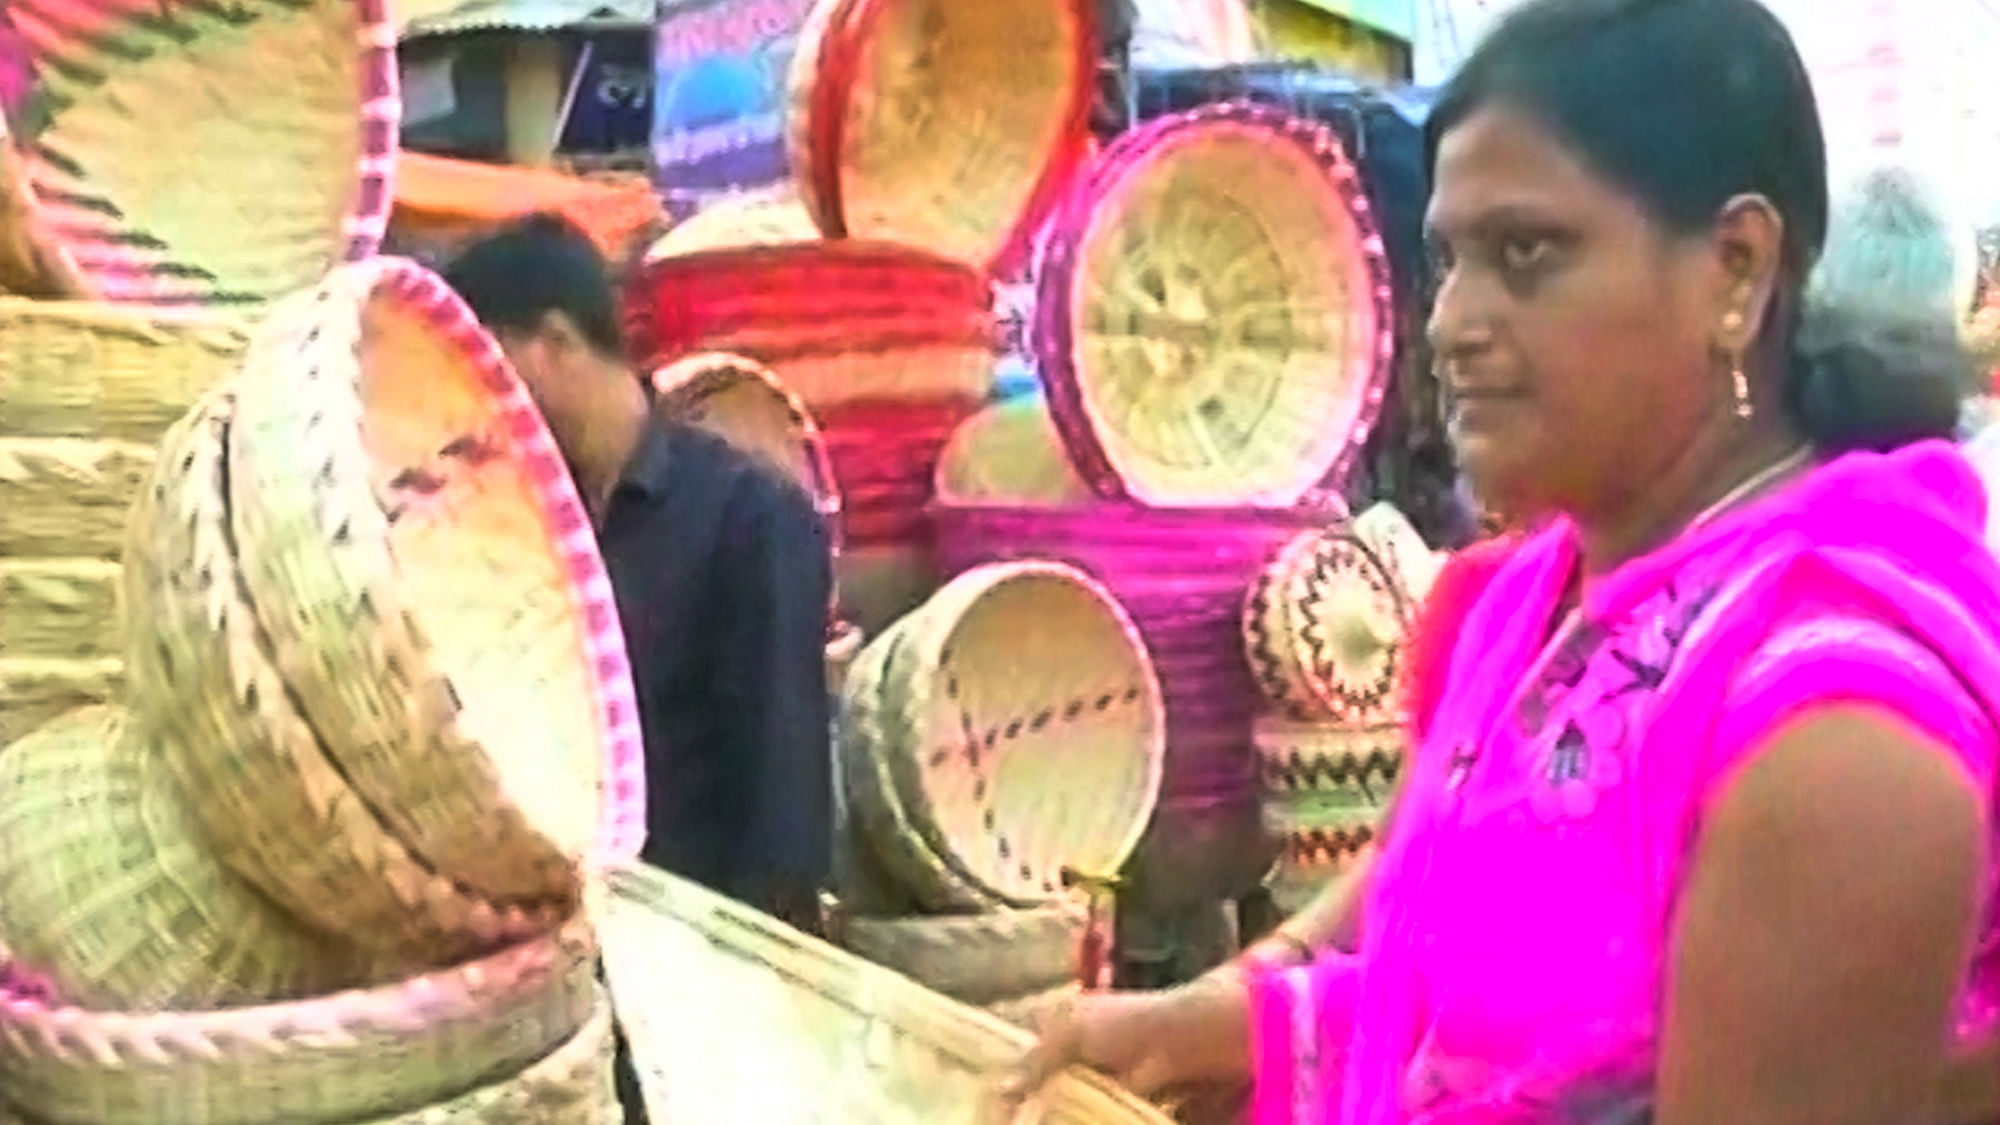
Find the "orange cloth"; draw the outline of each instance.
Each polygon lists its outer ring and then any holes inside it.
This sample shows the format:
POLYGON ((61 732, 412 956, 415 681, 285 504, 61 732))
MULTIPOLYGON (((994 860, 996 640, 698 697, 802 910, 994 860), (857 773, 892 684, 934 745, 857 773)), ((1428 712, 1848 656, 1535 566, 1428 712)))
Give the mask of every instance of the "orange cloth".
POLYGON ((617 184, 592 181, 551 170, 457 160, 404 151, 399 160, 393 223, 418 236, 468 234, 497 222, 539 211, 558 211, 585 230, 609 259, 622 259, 637 237, 662 220, 662 209, 649 184, 617 184))

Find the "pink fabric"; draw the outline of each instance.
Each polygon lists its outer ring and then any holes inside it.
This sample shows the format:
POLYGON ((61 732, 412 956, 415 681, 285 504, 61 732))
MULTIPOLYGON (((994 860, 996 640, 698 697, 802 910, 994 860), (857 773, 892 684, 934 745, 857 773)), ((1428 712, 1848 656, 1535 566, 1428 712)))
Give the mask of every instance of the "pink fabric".
MULTIPOLYGON (((1252 981, 1253 1053, 1259 1085, 1255 1125, 1474 1125, 1642 1122, 1650 1108, 1666 947, 1677 890, 1704 812, 1778 725, 1814 706, 1854 701, 1884 708, 1946 749, 1991 810, 2000 741, 2000 566, 1981 543, 1986 496, 1959 452, 1939 442, 1887 455, 1851 454, 1585 586, 1582 626, 1545 653, 1556 611, 1576 564, 1573 527, 1560 522, 1523 544, 1467 616, 1444 691, 1380 860, 1359 954, 1322 960, 1312 973, 1321 990, 1347 998, 1315 1010, 1317 1045, 1305 1050, 1295 1015, 1299 988, 1274 975, 1252 981)), ((1957 1016, 1962 1036, 1993 1028, 2000 1005, 2000 915, 1989 906, 1988 936, 1968 970, 1957 1016)))

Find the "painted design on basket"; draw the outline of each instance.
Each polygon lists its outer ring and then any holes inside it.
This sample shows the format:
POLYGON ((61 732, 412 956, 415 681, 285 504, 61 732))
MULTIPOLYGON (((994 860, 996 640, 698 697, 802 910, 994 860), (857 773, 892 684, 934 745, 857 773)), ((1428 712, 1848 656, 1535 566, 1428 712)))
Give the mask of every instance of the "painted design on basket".
POLYGON ((1302 626, 1292 640, 1303 647, 1308 683, 1339 718, 1350 722, 1382 716, 1392 702, 1400 674, 1402 647, 1400 638, 1388 639, 1376 655, 1380 663, 1373 679, 1357 684, 1351 675, 1351 663, 1334 649, 1348 641, 1330 628, 1325 609, 1337 584, 1359 578, 1397 629, 1407 628, 1410 610, 1391 578, 1384 564, 1366 544, 1348 535, 1323 539, 1302 578, 1303 588, 1300 600, 1302 626))
MULTIPOLYGON (((150 232, 133 226, 128 216, 93 183, 83 163, 42 136, 48 126, 76 103, 81 94, 101 88, 119 67, 133 67, 165 51, 183 50, 216 23, 232 31, 257 22, 260 7, 281 12, 305 12, 330 0, 178 0, 172 5, 139 5, 117 0, 8 0, 8 14, 47 74, 32 91, 19 129, 45 229, 57 237, 64 258, 102 299, 161 305, 259 305, 279 294, 226 290, 212 272, 174 258, 174 248, 150 232)), ((385 0, 343 0, 354 11, 360 66, 357 117, 360 144, 351 202, 337 232, 333 263, 365 260, 380 248, 393 204, 393 173, 400 142, 401 99, 395 53, 396 31, 385 0)))
POLYGON ((646 802, 643 745, 630 666, 609 577, 597 548, 594 530, 557 447, 523 385, 508 364, 497 342, 441 279, 415 263, 399 259, 381 259, 376 284, 406 303, 474 364, 486 390, 495 398, 500 422, 547 510, 569 578, 577 591, 587 634, 585 651, 591 656, 599 689, 606 741, 604 771, 607 794, 593 863, 601 869, 635 859, 645 836, 646 802))
POLYGON ((1400 751, 1376 749, 1363 754, 1343 754, 1335 756, 1292 748, 1261 754, 1260 759, 1260 777, 1266 788, 1278 792, 1335 791, 1357 786, 1371 800, 1384 801, 1402 772, 1405 757, 1400 751))
POLYGON ((1367 303, 1375 338, 1350 356, 1351 400, 1343 422, 1344 440, 1316 486, 1300 499, 1301 510, 1346 515, 1345 493, 1360 465, 1361 455, 1381 413, 1393 372, 1395 353, 1393 290, 1387 252, 1361 177, 1338 137, 1324 125, 1246 101, 1231 101, 1163 117, 1123 135, 1099 156, 1087 174, 1078 177, 1052 219, 1040 280, 1035 333, 1052 418, 1080 473, 1099 495, 1108 499, 1132 499, 1086 409, 1076 358, 1077 327, 1072 321, 1071 290, 1079 281, 1077 260, 1097 206, 1146 163, 1147 156, 1178 132, 1212 122, 1232 122, 1266 130, 1274 139, 1304 147, 1321 166, 1354 226, 1357 237, 1351 269, 1363 283, 1351 290, 1367 303))

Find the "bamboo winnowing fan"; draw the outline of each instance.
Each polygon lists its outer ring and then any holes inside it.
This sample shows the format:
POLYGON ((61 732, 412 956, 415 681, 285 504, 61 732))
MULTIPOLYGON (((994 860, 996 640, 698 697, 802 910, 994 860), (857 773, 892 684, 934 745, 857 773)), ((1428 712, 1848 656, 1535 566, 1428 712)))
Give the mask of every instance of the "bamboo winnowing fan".
MULTIPOLYGON (((600 928, 609 980, 652 1120, 687 1125, 777 1121, 831 1125, 955 1125, 989 1121, 995 1079, 1030 1045, 1027 1033, 938 995, 887 969, 873 965, 685 880, 648 867, 636 866, 614 872, 600 928)), ((1078 1072, 1059 1077, 1023 1109, 1016 1122, 1050 1125, 1168 1125, 1158 1110, 1104 1080, 1078 1072)))

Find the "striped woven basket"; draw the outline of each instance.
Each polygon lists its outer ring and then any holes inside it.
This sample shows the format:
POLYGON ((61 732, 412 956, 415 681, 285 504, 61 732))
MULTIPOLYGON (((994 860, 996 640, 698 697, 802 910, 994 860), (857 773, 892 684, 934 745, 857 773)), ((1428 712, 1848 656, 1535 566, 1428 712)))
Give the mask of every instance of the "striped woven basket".
POLYGON ((130 309, 90 302, 45 301, 0 297, 0 436, 127 441, 149 446, 205 391, 236 370, 247 342, 245 322, 233 314, 207 310, 130 309))
POLYGON ((310 934, 209 856, 187 811, 188 800, 164 769, 156 736, 132 724, 120 709, 100 707, 71 712, 0 752, 0 906, 0 934, 19 961, 50 981, 61 995, 87 1007, 144 1011, 250 1003, 269 998, 302 996, 358 982, 369 968, 351 948, 310 934))
MULTIPOLYGON (((819 1122, 828 1125, 895 1125, 982 1120, 990 1110, 995 1080, 1030 1047, 1030 1036, 983 1012, 961 1006, 883 967, 872 965, 675 876, 644 867, 614 873, 613 892, 602 926, 608 979, 653 1122, 819 1122)), ((1080 1069, 1055 1078, 1038 1100, 1036 1120, 1052 1125, 1166 1125, 1166 1118, 1130 1094, 1080 1069)))
POLYGON ((1108 592, 1085 574, 1060 563, 1023 562, 980 568, 955 578, 928 603, 867 646, 850 677, 844 767, 852 801, 883 858, 898 869, 910 891, 936 910, 978 910, 998 904, 1032 906, 1063 897, 1066 869, 1094 875, 1117 873, 1141 837, 1159 794, 1165 731, 1159 682, 1131 620, 1108 592))
POLYGON ((392 27, 383 0, 237 0, 228 5, 142 0, 8 0, 7 16, 31 53, 37 79, 15 124, 27 180, 40 199, 42 227, 65 255, 88 294, 120 303, 255 305, 310 283, 332 266, 374 253, 387 222, 400 113, 392 27))
POLYGON ((563 913, 564 901, 491 902, 424 865, 374 817, 296 705, 278 673, 270 639, 255 619, 233 539, 226 458, 236 408, 232 387, 220 388, 163 439, 158 470, 133 511, 126 555, 125 604, 134 624, 126 663, 132 704, 154 728, 168 734, 165 756, 186 792, 204 794, 191 808, 223 862, 313 929, 377 952, 383 963, 403 967, 443 965, 500 941, 544 931, 563 913))
POLYGON ((197 1012, 135 1013, 81 1010, 16 987, 0 993, 0 1097, 47 1125, 334 1125, 411 1113, 396 1125, 424 1122, 552 1122, 605 1125, 606 1118, 481 1116, 469 1111, 482 1105, 507 1108, 534 1104, 489 1088, 506 1075, 528 1078, 538 1060, 550 1060, 590 1036, 599 1007, 595 944, 587 927, 574 921, 558 931, 457 967, 374 989, 338 993, 296 1002, 197 1012))
POLYGON ((1051 227, 1036 303, 1035 340, 1055 421, 1082 474, 1102 496, 1176 507, 1304 507, 1339 513, 1388 386, 1394 352, 1392 289, 1385 253, 1363 185, 1336 136, 1323 126, 1249 104, 1223 104, 1156 120, 1121 137, 1077 180, 1051 227))
MULTIPOLYGON (((503 902, 563 902, 578 893, 579 871, 634 854, 643 831, 644 783, 636 707, 615 605, 589 523, 552 438, 497 346, 443 282, 410 262, 380 259, 343 269, 272 310, 249 351, 229 433, 231 531, 252 604, 284 681, 339 772, 410 855, 472 896, 503 902)), ((265 846, 248 836, 237 843, 252 853, 265 846)), ((298 800, 275 792, 242 800, 298 800)))
POLYGON ((1255 734, 1266 791, 1264 809, 1267 826, 1283 841, 1279 861, 1267 883, 1279 908, 1289 913, 1304 908, 1325 884, 1345 871, 1362 850, 1375 841, 1381 818, 1401 776, 1405 760, 1405 737, 1400 724, 1358 727, 1326 723, 1302 723, 1273 717, 1258 720, 1255 734))
POLYGON ((1090 0, 995 0, 972 5, 944 0, 818 0, 799 38, 790 85, 790 144, 795 180, 808 212, 828 237, 876 238, 916 246, 984 269, 1018 263, 1086 147, 1098 59, 1096 8, 1090 0))

